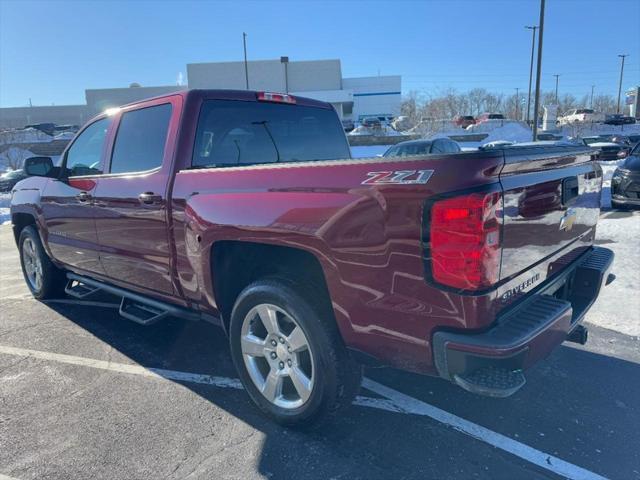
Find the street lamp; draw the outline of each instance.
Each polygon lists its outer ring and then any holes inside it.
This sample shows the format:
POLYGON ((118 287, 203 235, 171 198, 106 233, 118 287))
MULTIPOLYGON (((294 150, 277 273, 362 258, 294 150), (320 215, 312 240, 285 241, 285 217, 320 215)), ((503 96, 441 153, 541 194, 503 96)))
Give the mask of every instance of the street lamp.
POLYGON ((287 56, 281 56, 280 59, 281 63, 285 64, 284 65, 285 75, 285 93, 289 93, 288 78, 288 69, 289 57, 287 56))
POLYGON ((558 105, 558 86, 559 78, 560 74, 555 74, 552 76, 554 76, 556 80, 555 91, 555 104, 558 105))
POLYGON ((248 66, 247 57, 246 40, 247 34, 243 32, 243 39, 244 59, 244 65, 245 75, 246 85, 246 89, 249 90, 248 66))
POLYGON ((623 77, 624 66, 625 60, 626 57, 630 55, 627 54, 620 54, 617 56, 621 58, 621 67, 620 74, 619 87, 617 101, 617 112, 615 113, 619 114, 620 112, 620 106, 621 92, 623 77))
POLYGON ((533 141, 537 141, 537 134, 538 118, 540 95, 540 84, 541 78, 542 58, 543 36, 544 28, 545 0, 540 0, 539 32, 538 41, 537 68, 534 108, 533 131, 533 141))
POLYGON ((529 84, 528 93, 527 106, 526 121, 529 126, 530 124, 530 114, 531 92, 532 85, 533 67, 534 57, 535 43, 536 31, 538 28, 538 26, 525 26, 526 29, 532 30, 532 41, 531 54, 530 67, 529 84))

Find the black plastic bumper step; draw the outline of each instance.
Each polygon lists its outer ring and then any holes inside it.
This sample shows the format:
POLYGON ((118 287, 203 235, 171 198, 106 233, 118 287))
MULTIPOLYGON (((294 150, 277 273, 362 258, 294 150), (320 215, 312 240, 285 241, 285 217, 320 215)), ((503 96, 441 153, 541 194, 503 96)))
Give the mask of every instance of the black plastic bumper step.
POLYGON ((491 367, 487 366, 476 370, 467 375, 454 375, 454 382, 461 387, 466 390, 473 393, 487 396, 504 398, 514 394, 527 382, 521 370, 512 371, 502 368, 491 367))

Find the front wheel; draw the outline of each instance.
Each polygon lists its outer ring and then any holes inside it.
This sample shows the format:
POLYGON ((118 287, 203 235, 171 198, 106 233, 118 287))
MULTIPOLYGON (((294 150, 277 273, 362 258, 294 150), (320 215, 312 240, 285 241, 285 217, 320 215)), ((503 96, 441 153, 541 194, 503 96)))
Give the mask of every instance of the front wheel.
POLYGON ((239 295, 233 310, 229 329, 232 357, 242 382, 253 401, 261 410, 277 422, 287 426, 317 426, 330 418, 350 404, 358 390, 361 379, 361 367, 352 360, 341 339, 330 309, 322 302, 314 302, 311 295, 282 280, 263 280, 251 284, 239 295))
POLYGON ((33 226, 27 226, 20 232, 19 241, 19 248, 22 271, 28 287, 34 297, 38 299, 44 299, 51 298, 62 295, 64 290, 65 280, 64 272, 53 265, 43 248, 38 232, 33 226))

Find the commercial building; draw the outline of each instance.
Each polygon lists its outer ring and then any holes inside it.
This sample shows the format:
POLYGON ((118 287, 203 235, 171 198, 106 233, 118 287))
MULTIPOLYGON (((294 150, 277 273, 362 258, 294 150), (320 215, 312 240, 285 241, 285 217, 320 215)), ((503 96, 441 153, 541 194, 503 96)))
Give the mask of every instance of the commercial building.
POLYGON ((246 72, 244 62, 193 63, 187 65, 188 86, 166 86, 144 87, 134 84, 127 88, 85 89, 86 105, 22 107, 0 109, 0 128, 19 127, 34 123, 81 124, 105 109, 187 88, 204 89, 246 89, 248 80, 249 89, 282 92, 313 98, 331 103, 342 119, 358 121, 371 116, 394 116, 399 114, 401 101, 401 79, 400 75, 343 78, 340 60, 289 61, 285 57, 275 60, 248 61, 246 72))

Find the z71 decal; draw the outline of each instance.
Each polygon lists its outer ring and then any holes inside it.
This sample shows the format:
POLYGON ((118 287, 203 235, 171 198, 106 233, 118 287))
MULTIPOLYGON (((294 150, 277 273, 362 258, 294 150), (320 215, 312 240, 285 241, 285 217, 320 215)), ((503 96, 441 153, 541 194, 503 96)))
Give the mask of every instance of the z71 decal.
POLYGON ((405 185, 418 184, 426 184, 432 175, 434 170, 402 170, 400 171, 392 171, 370 172, 367 173, 368 178, 361 183, 364 185, 376 185, 399 184, 405 185))

